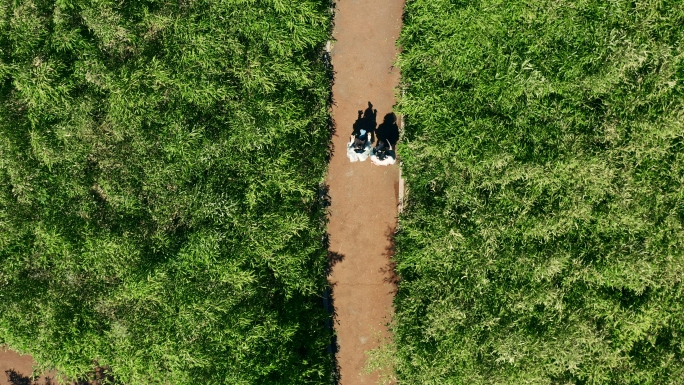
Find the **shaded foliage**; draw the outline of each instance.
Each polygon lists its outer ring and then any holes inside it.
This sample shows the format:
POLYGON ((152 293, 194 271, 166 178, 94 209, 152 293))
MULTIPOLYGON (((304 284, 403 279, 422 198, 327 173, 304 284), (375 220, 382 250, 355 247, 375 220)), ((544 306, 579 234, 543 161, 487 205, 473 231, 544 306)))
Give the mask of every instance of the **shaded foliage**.
POLYGON ((92 360, 110 368, 117 379, 127 384, 190 383, 262 384, 327 383, 333 366, 325 350, 331 335, 323 326, 328 316, 319 301, 325 282, 324 213, 316 194, 325 171, 328 145, 329 69, 321 55, 330 30, 329 3, 317 1, 233 0, 167 2, 163 1, 1 0, 0 5, 0 342, 33 355, 44 367, 52 367, 72 379, 92 371, 92 360))
POLYGON ((684 55, 684 4, 679 1, 524 0, 484 1, 411 0, 407 4, 400 62, 405 93, 399 108, 407 120, 400 153, 409 191, 397 238, 397 268, 400 275, 395 336, 398 376, 404 384, 677 384, 684 382, 684 305, 681 279, 684 273, 684 55))

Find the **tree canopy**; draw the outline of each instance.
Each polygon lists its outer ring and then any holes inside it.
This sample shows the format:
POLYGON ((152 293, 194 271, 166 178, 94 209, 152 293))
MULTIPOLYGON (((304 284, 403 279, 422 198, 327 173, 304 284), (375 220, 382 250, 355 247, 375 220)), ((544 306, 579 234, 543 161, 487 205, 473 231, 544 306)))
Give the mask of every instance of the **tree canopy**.
POLYGON ((319 298, 325 284, 324 214, 317 194, 327 166, 329 135, 328 109, 330 70, 322 54, 330 29, 330 13, 327 2, 261 0, 161 1, 1 0, 0 5, 0 342, 33 355, 39 363, 74 378, 92 370, 94 364, 109 367, 117 379, 127 384, 174 383, 278 384, 329 383, 332 363, 326 349, 331 334, 322 326, 327 317, 319 298))
POLYGON ((680 1, 525 0, 503 1, 409 0, 407 4, 400 62, 404 93, 399 107, 407 122, 400 151, 408 194, 397 237, 397 268, 400 276, 395 333, 396 366, 401 384, 678 384, 684 382, 684 308, 682 280, 684 269, 684 4, 680 1))

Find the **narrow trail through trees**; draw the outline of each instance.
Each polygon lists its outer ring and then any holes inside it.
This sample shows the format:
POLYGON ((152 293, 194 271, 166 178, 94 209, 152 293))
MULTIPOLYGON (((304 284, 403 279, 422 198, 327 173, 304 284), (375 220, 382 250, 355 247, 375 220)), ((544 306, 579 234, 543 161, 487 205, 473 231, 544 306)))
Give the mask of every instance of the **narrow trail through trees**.
POLYGON ((375 117, 380 126, 396 102, 395 93, 400 73, 393 66, 397 54, 396 41, 400 33, 404 0, 337 0, 335 12, 334 42, 331 54, 335 77, 333 89, 334 106, 332 111, 336 129, 333 139, 334 152, 330 162, 327 180, 331 202, 328 230, 330 235, 331 271, 329 278, 333 292, 338 350, 337 355, 341 385, 374 384, 378 381, 378 373, 365 374, 366 352, 378 346, 380 339, 388 336, 387 326, 393 310, 392 303, 396 286, 390 260, 393 250, 393 235, 396 228, 399 187, 399 166, 375 166, 369 161, 350 163, 346 155, 346 146, 359 110, 368 110, 367 114, 375 117))

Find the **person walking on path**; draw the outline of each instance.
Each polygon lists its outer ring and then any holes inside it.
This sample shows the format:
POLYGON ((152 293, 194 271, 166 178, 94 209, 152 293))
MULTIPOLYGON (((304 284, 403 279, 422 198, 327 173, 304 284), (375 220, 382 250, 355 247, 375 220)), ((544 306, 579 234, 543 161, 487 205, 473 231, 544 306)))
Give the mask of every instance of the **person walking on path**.
POLYGON ((383 141, 379 141, 377 146, 372 150, 372 154, 370 157, 373 164, 380 166, 385 166, 394 164, 396 161, 396 156, 393 147, 387 139, 383 141))
POLYGON ((347 155, 351 163, 352 162, 361 161, 365 161, 369 156, 371 152, 372 146, 371 142, 369 139, 369 135, 367 131, 363 129, 361 129, 358 135, 351 134, 350 141, 347 146, 347 155))

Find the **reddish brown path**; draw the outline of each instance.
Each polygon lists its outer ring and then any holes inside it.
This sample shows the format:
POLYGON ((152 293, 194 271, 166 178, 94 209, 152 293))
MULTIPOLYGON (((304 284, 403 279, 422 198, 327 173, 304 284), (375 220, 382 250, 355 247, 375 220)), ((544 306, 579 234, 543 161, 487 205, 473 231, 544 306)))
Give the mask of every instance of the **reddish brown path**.
MULTIPOLYGON (((20 355, 12 350, 7 350, 2 346, 0 346, 0 385, 6 385, 25 384, 26 379, 31 377, 32 373, 32 367, 35 363, 30 355, 20 355), (14 383, 10 381, 9 375, 13 375, 14 383), (13 370, 14 374, 6 373, 13 370)), ((46 377, 41 377, 32 382, 33 385, 46 384, 46 377)))
POLYGON ((333 297, 336 314, 335 327, 339 349, 337 355, 342 385, 376 384, 378 374, 363 374, 367 350, 377 347, 378 335, 387 336, 386 324, 391 319, 394 290, 389 260, 392 249, 391 237, 396 226, 399 180, 398 166, 375 166, 369 161, 350 163, 346 155, 346 146, 359 110, 366 110, 369 100, 377 110, 378 124, 395 104, 395 92, 399 78, 398 70, 392 68, 397 52, 395 43, 399 35, 404 4, 403 0, 336 0, 334 42, 331 52, 333 68, 335 72, 333 118, 336 125, 336 134, 333 139, 334 153, 330 163, 327 180, 331 202, 328 230, 330 235, 330 251, 337 254, 342 260, 334 264, 329 280, 333 286, 333 297))

